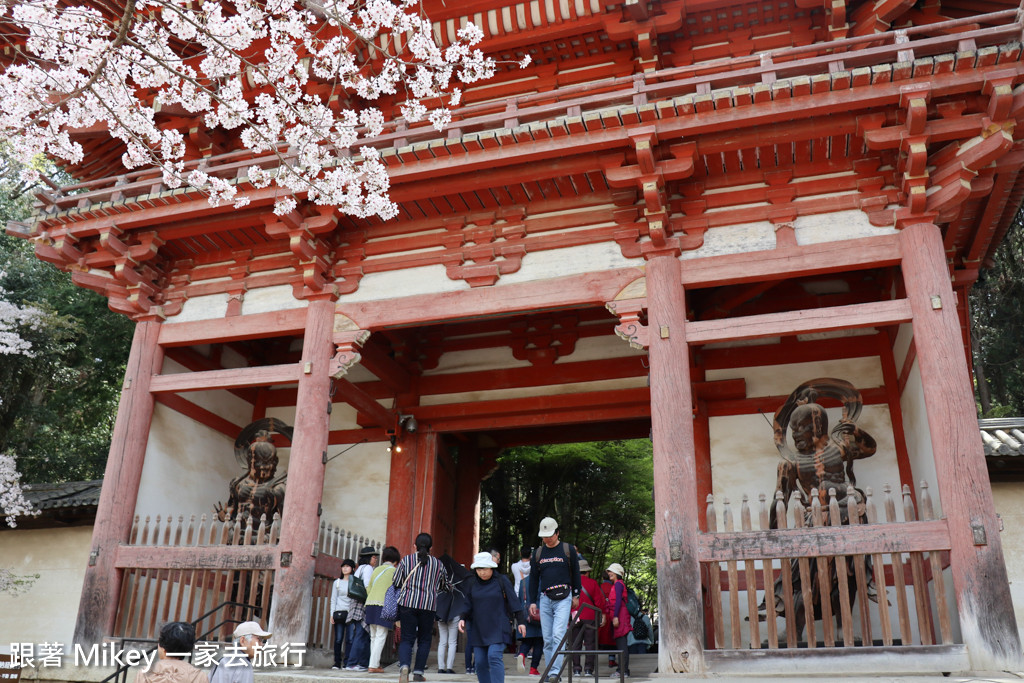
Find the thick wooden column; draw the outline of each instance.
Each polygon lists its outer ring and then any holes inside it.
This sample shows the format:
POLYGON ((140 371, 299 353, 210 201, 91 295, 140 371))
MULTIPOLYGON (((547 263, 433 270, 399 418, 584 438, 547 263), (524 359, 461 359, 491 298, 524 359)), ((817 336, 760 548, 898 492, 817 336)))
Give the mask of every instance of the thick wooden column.
POLYGON ((99 643, 114 630, 122 573, 113 565, 117 545, 128 541, 137 499, 154 408, 154 399, 149 390, 151 377, 161 371, 163 353, 158 341, 161 325, 158 321, 137 322, 128 362, 93 532, 90 560, 85 572, 85 577, 74 637, 75 643, 86 645, 99 643))
POLYGON ((653 440, 654 487, 656 518, 654 542, 657 561, 660 623, 659 672, 703 673, 705 668, 702 641, 704 627, 697 539, 699 510, 688 346, 686 340, 686 313, 680 263, 675 253, 670 251, 649 257, 646 270, 653 440))
POLYGON ((455 512, 455 536, 453 556, 457 561, 466 562, 476 553, 479 543, 481 491, 481 479, 480 456, 476 449, 468 446, 460 448, 459 463, 457 470, 455 512))
POLYGON ((433 529, 437 483, 438 435, 430 430, 422 429, 416 434, 417 442, 417 456, 414 517, 414 534, 425 532, 434 535, 433 529))
POLYGON ((289 458, 287 486, 281 522, 280 565, 276 575, 270 621, 277 644, 306 642, 312 610, 312 590, 315 561, 315 549, 319 528, 319 505, 322 499, 325 467, 322 458, 328 444, 329 420, 327 409, 330 393, 329 365, 333 351, 332 339, 335 303, 328 299, 311 301, 308 307, 302 354, 303 374, 299 380, 293 440, 289 458))
POLYGON ((963 350, 963 339, 939 228, 928 223, 906 227, 901 234, 903 276, 913 315, 913 332, 935 462, 942 510, 948 522, 951 540, 951 569, 957 600, 962 634, 973 670, 1018 670, 1024 665, 1002 551, 1000 535, 976 419, 976 409, 963 350))
POLYGON ((404 554, 412 543, 415 536, 414 526, 415 494, 417 475, 417 445, 419 440, 413 435, 403 433, 396 443, 402 448, 392 448, 388 497, 388 505, 386 535, 386 543, 400 549, 404 554))

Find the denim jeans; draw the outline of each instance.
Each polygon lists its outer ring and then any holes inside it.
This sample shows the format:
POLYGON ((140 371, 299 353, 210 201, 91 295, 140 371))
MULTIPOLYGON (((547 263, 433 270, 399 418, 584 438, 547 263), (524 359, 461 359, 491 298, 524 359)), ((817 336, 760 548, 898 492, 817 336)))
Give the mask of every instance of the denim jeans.
POLYGON ((353 634, 353 624, 343 622, 333 624, 334 632, 334 665, 339 667, 343 664, 342 653, 346 655, 351 651, 353 634))
POLYGON ((478 646, 473 647, 476 663, 476 674, 479 683, 504 683, 505 675, 503 657, 505 646, 502 642, 484 647, 478 646))
POLYGON ((401 640, 399 646, 399 660, 400 666, 410 666, 412 662, 412 650, 414 641, 417 647, 415 664, 411 670, 415 673, 423 673, 430 653, 433 634, 433 626, 435 619, 435 612, 422 609, 416 609, 400 605, 398 614, 401 627, 401 640))
POLYGON ((567 631, 572 602, 571 596, 560 600, 551 600, 546 594, 541 594, 538 605, 544 642, 544 651, 546 662, 552 663, 548 673, 549 677, 559 676, 564 657, 560 655, 554 659, 554 654, 567 631))
POLYGON ((353 634, 350 649, 346 657, 346 666, 357 666, 355 665, 367 666, 369 659, 369 634, 363 627, 363 621, 349 622, 348 626, 353 630, 353 634))

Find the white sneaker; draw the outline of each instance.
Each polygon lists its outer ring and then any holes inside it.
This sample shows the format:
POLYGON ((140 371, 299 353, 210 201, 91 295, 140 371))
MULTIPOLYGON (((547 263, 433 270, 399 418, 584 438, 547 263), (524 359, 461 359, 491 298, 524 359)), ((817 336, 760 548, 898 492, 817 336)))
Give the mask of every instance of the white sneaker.
POLYGON ((526 673, 526 653, 520 653, 516 658, 516 662, 518 671, 522 674, 526 673))

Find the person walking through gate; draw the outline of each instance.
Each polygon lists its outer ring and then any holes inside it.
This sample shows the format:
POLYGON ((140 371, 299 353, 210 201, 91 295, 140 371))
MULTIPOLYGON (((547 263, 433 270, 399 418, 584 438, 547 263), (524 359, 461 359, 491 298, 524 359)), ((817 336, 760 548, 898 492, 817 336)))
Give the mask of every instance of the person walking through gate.
POLYGON ((586 655, 585 669, 580 668, 581 658, 579 653, 573 654, 573 673, 592 676, 596 667, 596 654, 592 653, 598 649, 598 628, 604 624, 606 604, 604 594, 596 580, 589 576, 591 567, 584 558, 578 562, 581 576, 581 592, 579 610, 577 618, 573 623, 574 634, 572 638, 573 650, 585 649, 592 652, 586 655), (591 605, 593 609, 584 606, 591 605))
MULTIPOLYGON (((347 619, 353 630, 351 650, 346 659, 346 670, 353 671, 367 671, 370 656, 369 633, 364 622, 365 612, 365 602, 352 598, 347 619)), ((360 551, 359 565, 353 575, 363 583, 364 589, 369 583, 373 572, 379 561, 379 552, 373 546, 366 546, 360 551)))
POLYGON ((557 683, 563 662, 563 656, 555 657, 555 653, 567 630, 571 610, 577 607, 581 588, 578 556, 574 546, 559 540, 557 523, 552 517, 545 517, 541 522, 538 534, 543 544, 532 554, 530 576, 530 613, 540 618, 546 662, 549 666, 547 679, 542 679, 542 683, 557 683))
POLYGON ((612 563, 607 570, 609 580, 613 583, 609 600, 611 604, 611 608, 613 635, 615 639, 616 647, 620 652, 619 666, 626 677, 630 677, 629 664, 628 635, 632 629, 630 616, 627 605, 627 592, 623 579, 624 571, 620 563, 612 563))
POLYGON ((497 564, 490 553, 484 552, 475 555, 471 568, 476 571, 476 577, 466 582, 466 601, 459 625, 460 632, 465 632, 467 622, 472 623, 472 630, 467 639, 467 647, 474 647, 478 683, 504 683, 504 671, 503 654, 506 646, 515 640, 509 628, 510 618, 514 619, 518 634, 524 635, 526 630, 522 617, 522 609, 515 596, 511 582, 503 575, 495 571, 497 564))
POLYGON ((514 563, 511 567, 511 572, 514 582, 514 590, 519 594, 521 584, 524 578, 529 575, 530 565, 530 557, 532 553, 532 549, 528 546, 522 546, 520 553, 521 558, 519 562, 514 563))
POLYGON ((399 683, 408 683, 414 641, 417 645, 415 666, 412 670, 414 681, 425 681, 424 672, 427 660, 430 653, 435 615, 437 595, 440 590, 451 590, 442 562, 429 554, 432 544, 432 537, 426 533, 420 533, 415 540, 416 553, 405 556, 399 564, 394 576, 393 585, 400 591, 398 612, 401 634, 399 649, 399 683))
POLYGON ((388 587, 392 585, 393 576, 397 565, 401 558, 399 551, 393 546, 388 546, 383 549, 381 558, 382 564, 375 569, 367 586, 368 596, 366 607, 365 622, 369 625, 370 641, 370 654, 368 664, 368 673, 382 673, 381 662, 381 657, 389 631, 394 628, 394 622, 383 618, 382 614, 384 601, 388 587))
POLYGON ((331 620, 334 631, 334 663, 331 669, 340 669, 343 663, 342 656, 343 650, 346 655, 351 652, 354 626, 346 621, 351 607, 351 601, 348 595, 348 587, 350 583, 350 578, 356 567, 354 560, 346 559, 342 562, 340 576, 333 582, 331 597, 331 620))
POLYGON ((528 609, 529 603, 528 591, 529 579, 521 581, 517 594, 526 619, 526 629, 525 636, 521 638, 518 653, 516 657, 517 667, 520 673, 527 673, 527 655, 530 655, 529 676, 540 676, 539 667, 543 650, 543 641, 539 618, 539 615, 533 616, 528 609))

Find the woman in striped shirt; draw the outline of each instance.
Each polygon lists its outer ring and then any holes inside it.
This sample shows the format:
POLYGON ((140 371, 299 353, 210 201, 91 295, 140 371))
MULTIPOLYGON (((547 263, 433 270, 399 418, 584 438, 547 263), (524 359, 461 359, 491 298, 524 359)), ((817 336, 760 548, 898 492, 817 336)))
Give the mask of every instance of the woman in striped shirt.
POLYGON ((393 584, 399 591, 398 614, 401 631, 401 640, 399 646, 399 683, 408 683, 413 643, 417 642, 416 665, 412 670, 414 682, 426 681, 423 674, 431 648, 433 625, 435 616, 437 592, 451 589, 443 564, 429 553, 432 546, 432 537, 426 533, 420 533, 415 540, 416 553, 405 556, 399 564, 394 575, 393 584))

